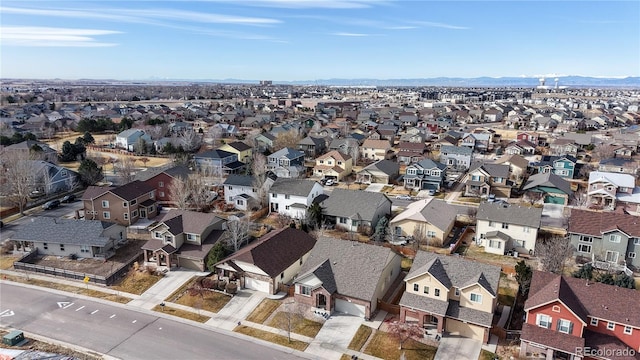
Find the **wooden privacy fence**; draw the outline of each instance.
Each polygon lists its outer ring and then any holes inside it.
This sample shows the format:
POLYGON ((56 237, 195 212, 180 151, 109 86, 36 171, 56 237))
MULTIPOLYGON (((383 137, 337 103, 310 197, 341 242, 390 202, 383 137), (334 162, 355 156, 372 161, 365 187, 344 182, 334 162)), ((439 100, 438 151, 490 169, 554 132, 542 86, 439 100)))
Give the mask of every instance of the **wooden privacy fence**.
POLYGON ((400 306, 382 301, 382 300, 378 299, 377 304, 377 309, 380 309, 385 311, 390 314, 397 315, 401 314, 400 313, 400 306))

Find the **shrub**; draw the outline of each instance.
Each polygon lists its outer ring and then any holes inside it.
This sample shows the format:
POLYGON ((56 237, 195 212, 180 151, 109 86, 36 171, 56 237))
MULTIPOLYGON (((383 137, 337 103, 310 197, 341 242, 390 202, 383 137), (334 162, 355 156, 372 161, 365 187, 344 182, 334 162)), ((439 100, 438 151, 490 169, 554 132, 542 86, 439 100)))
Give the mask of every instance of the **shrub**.
POLYGON ((213 279, 206 277, 201 280, 201 284, 203 288, 207 289, 211 289, 215 287, 216 287, 216 285, 213 279))
POLYGON ((77 254, 73 253, 71 254, 69 254, 68 257, 70 260, 77 260, 78 258, 77 254))
POLYGON ((217 286, 218 290, 224 291, 227 284, 226 281, 222 280, 219 280, 217 286))

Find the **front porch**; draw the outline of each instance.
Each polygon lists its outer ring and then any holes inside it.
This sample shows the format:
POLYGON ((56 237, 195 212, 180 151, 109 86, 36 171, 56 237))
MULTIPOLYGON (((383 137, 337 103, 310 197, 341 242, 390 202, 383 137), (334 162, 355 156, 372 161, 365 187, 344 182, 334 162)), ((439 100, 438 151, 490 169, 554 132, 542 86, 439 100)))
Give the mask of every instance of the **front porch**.
POLYGON ((425 335, 434 336, 439 335, 441 338, 444 330, 444 316, 431 313, 426 311, 401 307, 400 312, 400 320, 403 322, 417 322, 419 327, 423 328, 425 331, 425 335))
POLYGON ((155 239, 151 239, 140 248, 143 250, 144 260, 145 265, 154 266, 159 269, 170 269, 178 266, 178 262, 176 252, 177 250, 172 245, 166 244, 168 245, 163 244, 162 240, 155 239))

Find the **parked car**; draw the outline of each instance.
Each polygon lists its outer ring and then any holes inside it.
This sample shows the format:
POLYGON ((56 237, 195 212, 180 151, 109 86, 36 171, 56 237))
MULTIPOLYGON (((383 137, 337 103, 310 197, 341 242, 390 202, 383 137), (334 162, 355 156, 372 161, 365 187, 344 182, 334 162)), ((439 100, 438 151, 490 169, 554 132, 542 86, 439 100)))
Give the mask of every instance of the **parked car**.
POLYGON ((73 194, 68 195, 64 196, 61 200, 62 203, 70 203, 75 201, 76 200, 76 196, 73 194))
POLYGON ((496 198, 495 194, 489 194, 487 200, 487 202, 495 202, 496 198))
POLYGON ((31 192, 30 191, 29 196, 30 198, 35 199, 43 196, 46 194, 43 191, 35 190, 31 192))
POLYGON ((48 210, 56 208, 60 205, 60 201, 58 200, 51 200, 42 205, 42 209, 44 210, 48 210))
POLYGON ((408 195, 398 195, 397 194, 396 199, 405 200, 412 200, 412 197, 408 195))
POLYGON ((326 183, 323 185, 330 186, 336 185, 336 183, 334 179, 327 179, 326 183))
POLYGON ((429 189, 428 191, 428 195, 430 196, 434 196, 436 193, 437 192, 433 189, 429 189))

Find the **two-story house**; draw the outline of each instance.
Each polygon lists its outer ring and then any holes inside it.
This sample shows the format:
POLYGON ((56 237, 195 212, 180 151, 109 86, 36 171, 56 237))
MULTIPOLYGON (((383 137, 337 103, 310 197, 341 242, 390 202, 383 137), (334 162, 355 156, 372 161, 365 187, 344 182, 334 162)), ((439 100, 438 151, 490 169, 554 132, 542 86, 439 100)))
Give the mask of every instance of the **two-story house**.
POLYGON ((205 260, 212 247, 223 237, 226 221, 212 213, 206 213, 175 209, 172 209, 159 220, 157 224, 149 228, 151 238, 142 246, 145 264, 151 265, 161 268, 171 269, 175 267, 182 267, 197 271, 206 271, 205 260))
POLYGON ((454 171, 458 172, 467 170, 471 164, 472 160, 472 154, 473 150, 469 147, 464 147, 449 145, 440 145, 440 163, 445 164, 449 171, 454 171))
POLYGON ((457 213, 456 207, 438 199, 432 198, 419 200, 409 204, 405 210, 393 218, 389 223, 394 235, 408 237, 416 235, 418 233, 427 240, 427 243, 433 246, 437 244, 443 244, 453 227, 456 219, 457 213))
POLYGON ((549 150, 551 154, 556 155, 568 155, 576 157, 580 146, 576 144, 574 140, 565 138, 558 138, 553 141, 549 146, 549 150))
POLYGON ((305 173, 304 161, 305 155, 303 152, 290 148, 285 147, 267 156, 267 164, 266 166, 267 170, 272 172, 279 178, 299 178, 304 177, 305 173))
POLYGON ((399 175, 399 165, 397 162, 390 160, 379 160, 363 168, 357 173, 356 182, 368 184, 375 183, 389 184, 393 180, 397 179, 399 175))
POLYGON ((426 155, 427 148, 424 142, 415 142, 403 141, 398 146, 397 161, 406 165, 413 163, 418 162, 424 159, 426 155))
POLYGON ((409 320, 418 321, 419 326, 426 328, 428 332, 433 331, 441 335, 445 332, 449 335, 459 336, 479 340, 484 343, 488 342, 494 312, 497 306, 497 299, 501 267, 477 262, 459 257, 447 256, 418 250, 410 271, 405 278, 406 289, 400 301, 400 319, 404 322, 409 320))
POLYGON ((531 167, 538 173, 552 173, 563 178, 570 179, 574 178, 577 174, 576 169, 577 159, 574 157, 569 155, 559 156, 546 155, 542 156, 541 160, 532 164, 531 167))
POLYGON ((260 194, 266 195, 273 184, 276 178, 273 174, 267 174, 264 182, 262 185, 264 191, 260 191, 256 186, 253 176, 232 174, 227 177, 223 184, 224 190, 224 199, 227 204, 233 204, 236 209, 246 211, 244 210, 253 209, 260 206, 260 194))
POLYGON ((509 251, 532 255, 534 253, 536 241, 542 215, 542 208, 527 207, 512 205, 484 202, 479 205, 476 217, 476 241, 478 245, 484 246, 485 252, 503 255, 509 251))
POLYGON ((391 202, 385 194, 374 192, 368 192, 357 190, 350 190, 337 188, 332 191, 330 196, 320 204, 324 209, 325 218, 328 222, 335 223, 335 227, 348 231, 369 232, 374 229, 379 220, 383 217, 389 217, 391 214, 391 202))
POLYGON ((526 317, 520 338, 520 357, 525 358, 568 359, 572 360, 589 359, 638 359, 640 350, 640 298, 637 290, 618 287, 588 280, 564 276, 546 272, 534 271, 531 281, 528 298, 524 306, 526 317))
POLYGON ((313 170, 314 175, 319 177, 330 178, 340 181, 352 173, 352 160, 351 156, 333 150, 316 158, 313 170))
POLYGON ((605 262, 618 270, 624 265, 630 268, 640 269, 640 256, 636 256, 640 251, 640 223, 637 216, 619 213, 572 209, 569 219, 568 234, 572 244, 576 250, 575 255, 589 260, 605 262))
POLYGON ((321 184, 312 180, 292 179, 278 178, 273 184, 269 190, 268 196, 269 202, 269 213, 275 212, 297 219, 306 219, 308 206, 311 206, 316 197, 323 194, 323 188, 321 184))
POLYGON ((314 160, 318 156, 322 154, 326 151, 326 141, 322 138, 308 136, 298 142, 297 146, 300 151, 304 152, 306 160, 314 160))
POLYGON ((252 147, 242 142, 238 141, 232 141, 234 142, 227 143, 219 147, 219 149, 225 151, 233 153, 237 155, 237 160, 246 164, 250 162, 252 158, 253 151, 252 147))
POLYGON ((179 165, 168 168, 149 168, 145 171, 138 172, 136 175, 136 179, 144 182, 156 190, 156 199, 159 204, 170 204, 173 200, 171 190, 173 181, 186 181, 188 177, 192 174, 192 171, 187 167, 183 165, 179 165))
POLYGON ((480 197, 484 198, 491 194, 501 197, 510 197, 511 192, 510 169, 508 165, 501 164, 485 163, 476 160, 471 166, 463 181, 465 184, 464 196, 480 197))
POLYGON ((115 142, 115 146, 119 148, 125 149, 129 151, 133 151, 136 150, 135 147, 140 139, 144 140, 147 144, 151 144, 152 140, 150 136, 140 129, 129 129, 123 131, 116 136, 115 142))
POLYGON ((360 148, 360 154, 363 159, 376 160, 382 160, 390 158, 391 154, 391 144, 389 140, 377 140, 369 138, 365 140, 360 148))
POLYGON ((465 133, 459 141, 458 145, 464 147, 468 147, 475 151, 483 153, 492 149, 491 134, 487 133, 465 133))
POLYGON ((405 188, 416 190, 430 190, 439 191, 443 184, 446 177, 446 165, 434 161, 430 159, 425 159, 419 162, 410 165, 406 168, 406 172, 404 178, 404 184, 405 188))
POLYGON ((25 160, 30 163, 34 178, 33 179, 33 189, 41 190, 46 194, 50 194, 72 190, 80 184, 80 175, 74 171, 47 161, 39 160, 25 160))
POLYGON ((611 210, 615 209, 618 198, 633 194, 635 185, 635 179, 633 175, 621 173, 611 173, 596 171, 592 171, 589 175, 587 196, 589 205, 605 209, 611 210))
POLYGON ((521 140, 525 140, 537 146, 539 143, 539 135, 533 132, 519 132, 516 134, 516 138, 519 142, 521 140))
POLYGON ((158 211, 156 204, 156 190, 147 184, 136 179, 135 181, 118 187, 107 187, 91 186, 86 189, 82 196, 84 216, 88 220, 98 220, 117 223, 125 226, 129 226, 136 223, 140 219, 149 219, 153 218, 157 215, 158 211))
POLYGON ((636 175, 638 172, 638 163, 631 159, 614 157, 612 158, 600 160, 598 167, 598 171, 603 172, 623 173, 627 174, 636 175))
POLYGON ((200 170, 212 174, 233 174, 241 172, 245 169, 245 163, 238 160, 238 154, 218 149, 211 150, 194 155, 194 161, 200 170))
POLYGON ((504 153, 512 155, 530 155, 535 152, 536 146, 532 143, 526 140, 518 140, 520 141, 515 141, 508 144, 505 148, 504 153))

